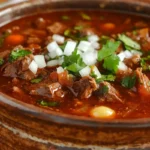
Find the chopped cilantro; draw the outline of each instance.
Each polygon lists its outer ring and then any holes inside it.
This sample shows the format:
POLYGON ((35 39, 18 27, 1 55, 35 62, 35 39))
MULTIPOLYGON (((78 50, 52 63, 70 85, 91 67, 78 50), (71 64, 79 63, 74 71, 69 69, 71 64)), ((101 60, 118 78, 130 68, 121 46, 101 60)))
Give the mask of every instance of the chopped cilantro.
POLYGON ((83 28, 83 26, 81 25, 77 26, 75 26, 74 29, 77 30, 82 30, 83 28))
POLYGON ((112 54, 112 55, 105 58, 104 60, 103 67, 108 70, 112 72, 112 73, 116 73, 117 72, 120 59, 119 58, 116 54, 112 54))
POLYGON ((23 57, 27 55, 31 54, 31 52, 27 50, 21 49, 17 50, 13 50, 11 53, 9 57, 9 61, 12 62, 16 60, 21 57, 23 57))
POLYGON ((87 20, 91 20, 91 17, 88 15, 84 13, 80 13, 80 14, 82 18, 82 19, 87 20))
POLYGON ((40 77, 38 78, 33 79, 29 82, 34 83, 38 83, 42 81, 42 78, 40 77))
POLYGON ((133 88, 136 82, 136 75, 132 75, 134 76, 127 76, 123 78, 121 83, 123 87, 131 89, 132 88, 133 88))
POLYGON ((97 79, 97 76, 94 71, 91 71, 90 76, 96 79, 97 79))
POLYGON ((70 71, 74 73, 77 73, 83 68, 86 66, 81 57, 78 53, 77 55, 77 49, 74 51, 73 51, 72 55, 68 56, 64 56, 64 61, 62 65, 62 67, 68 69, 66 70, 70 71))
POLYGON ((103 81, 115 81, 115 77, 116 78, 114 75, 110 74, 108 75, 101 75, 101 78, 97 79, 96 82, 99 83, 103 81))
POLYGON ((39 100, 36 102, 42 106, 53 107, 59 106, 59 102, 53 101, 39 100))
POLYGON ((1 66, 4 62, 4 59, 2 58, 0 58, 0 64, 1 66))
POLYGON ((72 29, 68 29, 64 31, 64 35, 66 36, 70 36, 71 30, 72 29))
POLYGON ((115 41, 115 42, 108 40, 106 44, 104 45, 103 45, 102 49, 98 51, 98 60, 101 61, 105 58, 113 54, 114 54, 114 53, 117 49, 119 47, 120 43, 119 41, 115 41))
POLYGON ((133 40, 129 37, 123 34, 119 34, 118 37, 119 40, 123 42, 126 48, 128 48, 128 50, 133 49, 140 50, 141 48, 141 47, 137 42, 133 40))
POLYGON ((60 18, 63 20, 70 20, 70 17, 65 15, 60 18))
POLYGON ((109 90, 108 86, 104 85, 102 87, 101 85, 99 89, 95 91, 95 94, 100 96, 100 95, 104 96, 103 95, 107 94, 109 90))
POLYGON ((149 61, 150 61, 150 55, 149 55, 146 57, 141 58, 140 63, 141 66, 143 71, 145 71, 150 70, 150 65, 146 62, 149 61))

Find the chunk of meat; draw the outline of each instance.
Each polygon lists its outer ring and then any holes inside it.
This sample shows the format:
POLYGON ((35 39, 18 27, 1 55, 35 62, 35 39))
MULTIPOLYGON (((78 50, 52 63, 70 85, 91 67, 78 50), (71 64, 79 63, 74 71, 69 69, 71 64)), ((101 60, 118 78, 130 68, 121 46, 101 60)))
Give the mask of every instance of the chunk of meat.
POLYGON ((48 86, 53 99, 55 97, 63 98, 65 95, 65 93, 62 89, 62 87, 60 83, 56 82, 54 83, 53 83, 48 86))
POLYGON ((27 40, 27 44, 40 44, 42 41, 40 38, 36 37, 29 37, 27 40))
POLYGON ((6 50, 2 52, 0 52, 0 58, 4 58, 3 59, 9 56, 10 52, 10 50, 6 50))
POLYGON ((77 93, 77 96, 81 98, 81 99, 88 98, 91 96, 93 91, 97 90, 98 86, 93 78, 89 76, 86 76, 82 78, 78 81, 74 82, 72 87, 75 93, 77 93))
POLYGON ((118 101, 123 102, 123 99, 122 101, 121 97, 119 93, 110 83, 106 82, 102 82, 100 85, 99 89, 97 91, 96 90, 94 94, 100 98, 102 100, 108 101, 109 102, 113 102, 118 101), (109 90, 104 93, 101 92, 101 90, 103 87, 107 87, 107 90, 109 90))
POLYGON ((141 96, 146 96, 150 95, 150 83, 149 85, 150 82, 148 77, 143 73, 142 72, 142 68, 137 68, 135 72, 138 79, 138 82, 137 86, 138 92, 141 96))
POLYGON ((64 32, 66 28, 67 27, 63 24, 59 22, 56 22, 51 25, 47 27, 48 32, 55 34, 60 34, 64 33, 64 32))
POLYGON ((140 58, 141 58, 139 54, 136 54, 134 55, 130 58, 125 58, 124 62, 128 67, 133 68, 134 66, 139 64, 140 60, 140 58))

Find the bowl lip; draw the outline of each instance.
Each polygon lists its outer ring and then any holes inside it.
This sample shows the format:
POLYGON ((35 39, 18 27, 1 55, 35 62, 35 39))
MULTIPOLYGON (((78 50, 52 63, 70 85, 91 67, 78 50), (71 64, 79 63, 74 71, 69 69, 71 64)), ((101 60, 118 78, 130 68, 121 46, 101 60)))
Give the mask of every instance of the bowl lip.
MULTIPOLYGON (((73 125, 92 127, 113 128, 141 128, 150 127, 150 118, 132 119, 119 119, 107 120, 92 118, 87 117, 83 116, 79 116, 75 115, 67 114, 46 109, 30 104, 23 102, 12 97, 2 92, 0 92, 0 104, 3 103, 8 105, 14 108, 17 108, 18 110, 31 115, 32 114, 33 116, 42 120, 64 124, 73 125)), ((30 1, 26 0, 17 0, 17 1, 14 5, 14 1, 7 2, 0 6, 0 11, 2 11, 8 8, 16 5, 20 5, 25 2, 29 3, 33 0, 30 1)), ((135 1, 134 0, 135 4, 137 2, 137 5, 141 5, 144 6, 147 4, 149 4, 145 2, 135 1)), ((115 2, 123 2, 133 4, 133 2, 131 1, 118 0, 115 2)), ((51 0, 51 2, 57 2, 55 1, 61 2, 64 0, 51 0)), ((106 0, 112 2, 115 0, 106 0)), ((99 0, 100 1, 105 1, 103 0, 99 0)), ((99 1, 97 0, 95 0, 95 1, 99 1)), ((41 0, 36 0, 39 1, 41 0)), ((70 0, 65 0, 68 1, 70 0)), ((87 1, 89 0, 84 0, 87 1)))

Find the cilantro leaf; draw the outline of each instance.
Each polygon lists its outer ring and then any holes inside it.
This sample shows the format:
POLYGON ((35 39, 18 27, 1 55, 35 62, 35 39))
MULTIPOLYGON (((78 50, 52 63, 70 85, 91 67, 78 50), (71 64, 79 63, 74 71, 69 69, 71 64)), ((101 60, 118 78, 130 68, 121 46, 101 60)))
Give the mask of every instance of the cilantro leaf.
POLYGON ((29 82, 34 83, 38 83, 42 81, 42 78, 40 77, 38 78, 33 79, 29 82))
POLYGON ((120 59, 119 58, 116 54, 112 54, 112 55, 105 58, 104 60, 103 67, 108 70, 112 72, 112 73, 116 73, 117 72, 120 59))
POLYGON ((126 48, 128 48, 128 50, 133 49, 140 50, 141 48, 140 44, 138 44, 138 43, 127 36, 123 34, 119 34, 118 37, 119 40, 123 42, 126 48))
POLYGON ((108 93, 109 89, 107 85, 103 85, 101 86, 100 87, 100 88, 94 92, 95 95, 99 96, 103 95, 102 96, 108 93))
POLYGON ((59 102, 53 101, 39 100, 36 102, 42 106, 53 107, 59 106, 59 102))
POLYGON ((117 77, 111 74, 107 75, 101 75, 101 78, 97 79, 96 82, 99 83, 103 81, 115 81, 116 78, 117 77))
POLYGON ((77 73, 83 68, 86 66, 81 57, 78 53, 77 55, 77 49, 74 51, 73 51, 72 55, 68 56, 64 56, 64 61, 62 65, 62 67, 67 69, 67 70, 72 72, 77 73))
POLYGON ((150 70, 150 65, 146 62, 149 61, 150 61, 150 55, 149 55, 146 57, 141 58, 140 63, 141 66, 143 71, 145 71, 150 70))
POLYGON ((4 62, 4 59, 2 58, 0 58, 0 64, 1 66, 4 62))
POLYGON ((98 60, 101 61, 105 58, 111 55, 116 51, 120 44, 120 42, 119 41, 115 41, 115 42, 108 40, 110 41, 107 41, 105 45, 103 45, 102 49, 98 51, 98 60))
POLYGON ((79 31, 83 29, 84 27, 81 25, 77 26, 74 27, 75 30, 79 30, 79 31))
POLYGON ((91 17, 88 15, 84 13, 80 13, 80 14, 82 18, 82 19, 87 20, 91 20, 91 17))
POLYGON ((123 78, 121 84, 123 87, 131 89, 133 86, 134 88, 134 86, 136 82, 136 75, 132 76, 127 76, 123 78))
POLYGON ((20 49, 18 50, 13 50, 10 55, 9 57, 9 61, 12 62, 16 60, 21 57, 23 57, 32 53, 28 50, 20 49))
POLYGON ((66 15, 65 15, 60 18, 63 20, 70 20, 70 17, 66 15))

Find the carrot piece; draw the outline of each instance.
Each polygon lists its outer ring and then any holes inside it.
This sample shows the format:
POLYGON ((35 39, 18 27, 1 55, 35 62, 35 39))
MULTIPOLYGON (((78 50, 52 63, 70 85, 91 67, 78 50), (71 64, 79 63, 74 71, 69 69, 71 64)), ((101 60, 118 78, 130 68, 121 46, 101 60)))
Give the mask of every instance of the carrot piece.
POLYGON ((25 39, 23 35, 17 34, 13 34, 9 35, 7 38, 6 36, 5 43, 5 44, 12 45, 16 45, 23 44, 25 39))
POLYGON ((105 30, 112 30, 116 27, 115 24, 111 23, 106 23, 102 25, 102 28, 105 30))

